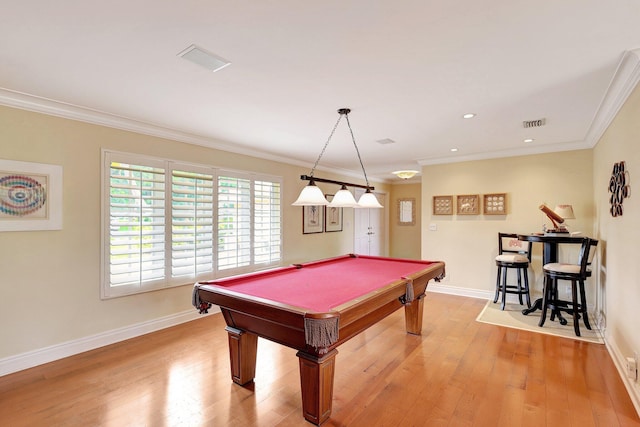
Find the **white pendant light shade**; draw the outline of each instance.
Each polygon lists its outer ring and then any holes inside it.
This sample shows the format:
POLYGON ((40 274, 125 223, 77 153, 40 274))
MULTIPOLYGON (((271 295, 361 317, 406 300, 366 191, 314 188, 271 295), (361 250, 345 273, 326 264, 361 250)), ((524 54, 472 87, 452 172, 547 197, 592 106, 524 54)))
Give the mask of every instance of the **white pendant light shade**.
POLYGON ((352 193, 347 189, 346 185, 342 185, 342 188, 337 192, 332 200, 329 204, 329 206, 334 207, 357 207, 358 205, 352 193))
POLYGON ((328 205, 329 203, 322 192, 322 190, 318 187, 311 181, 308 185, 304 187, 300 194, 298 198, 292 205, 295 206, 305 206, 324 205, 328 205))
POLYGON ((371 192, 368 189, 360 198, 358 202, 358 206, 356 207, 363 208, 384 208, 378 201, 375 195, 371 192))

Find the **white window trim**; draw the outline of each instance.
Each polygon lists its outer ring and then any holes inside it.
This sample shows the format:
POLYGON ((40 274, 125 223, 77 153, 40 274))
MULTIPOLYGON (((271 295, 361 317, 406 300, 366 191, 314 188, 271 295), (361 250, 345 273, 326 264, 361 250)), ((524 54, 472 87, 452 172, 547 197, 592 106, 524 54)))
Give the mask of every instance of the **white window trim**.
POLYGON ((271 268, 280 265, 282 258, 283 240, 282 199, 280 199, 279 216, 279 252, 280 256, 277 260, 259 264, 255 262, 255 212, 254 208, 255 198, 254 185, 256 181, 265 181, 277 183, 280 187, 280 194, 282 198, 282 177, 229 169, 138 154, 102 149, 101 156, 101 269, 100 292, 101 299, 107 299, 191 284, 199 280, 207 280, 271 268), (161 280, 120 285, 116 287, 111 286, 110 265, 110 177, 111 161, 140 165, 151 165, 165 168, 165 219, 165 232, 165 277, 161 280), (213 249, 213 271, 199 276, 180 276, 176 278, 171 277, 172 223, 171 225, 172 187, 171 175, 174 169, 213 175, 213 235, 212 239, 213 249), (218 176, 227 176, 250 180, 250 241, 251 239, 250 260, 248 266, 219 270, 217 261, 218 241, 218 176))

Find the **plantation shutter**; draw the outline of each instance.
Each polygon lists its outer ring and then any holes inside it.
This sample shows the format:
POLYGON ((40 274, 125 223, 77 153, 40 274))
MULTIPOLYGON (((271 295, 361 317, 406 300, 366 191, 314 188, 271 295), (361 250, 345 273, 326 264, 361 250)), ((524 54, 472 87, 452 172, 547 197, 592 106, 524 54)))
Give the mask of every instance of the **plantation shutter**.
POLYGON ((281 197, 281 186, 279 182, 275 182, 256 180, 254 183, 254 263, 259 264, 268 264, 280 261, 281 257, 281 205, 280 201, 281 197))
POLYGON ((110 163, 109 184, 109 227, 110 231, 109 254, 109 284, 114 287, 134 284, 142 287, 142 283, 165 279, 165 168, 132 164, 113 161, 110 163))
POLYGON ((244 178, 226 175, 218 176, 218 207, 217 211, 218 243, 218 270, 224 270, 251 265, 251 180, 244 178))
POLYGON ((214 270, 213 223, 214 194, 213 183, 213 175, 200 173, 172 170, 172 183, 171 204, 172 212, 171 265, 172 277, 194 277, 214 270))

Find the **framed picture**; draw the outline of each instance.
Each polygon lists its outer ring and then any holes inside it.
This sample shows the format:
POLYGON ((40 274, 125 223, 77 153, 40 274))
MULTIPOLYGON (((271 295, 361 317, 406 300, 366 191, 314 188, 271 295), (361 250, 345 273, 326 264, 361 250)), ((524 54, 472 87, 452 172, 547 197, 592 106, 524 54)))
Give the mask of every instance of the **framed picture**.
POLYGON ((433 215, 453 215, 453 196, 447 195, 449 196, 433 196, 433 215))
MULTIPOLYGON (((339 207, 325 206, 325 232, 337 232, 343 230, 343 208, 339 207)), ((325 196, 327 200, 331 201, 334 195, 326 194, 325 196)))
POLYGON ((483 197, 483 211, 485 215, 506 215, 506 193, 496 193, 494 194, 485 194, 483 197))
POLYGON ((402 198, 398 200, 397 212, 398 218, 398 225, 405 226, 411 226, 415 225, 416 221, 416 202, 415 198, 402 198))
POLYGON ((0 231, 16 231, 57 230, 62 229, 62 166, 0 159, 0 231))
POLYGON ((324 207, 319 205, 315 206, 303 206, 303 234, 323 233, 324 225, 324 207))
POLYGON ((458 215, 478 215, 480 210, 479 205, 479 195, 458 195, 456 203, 458 215))

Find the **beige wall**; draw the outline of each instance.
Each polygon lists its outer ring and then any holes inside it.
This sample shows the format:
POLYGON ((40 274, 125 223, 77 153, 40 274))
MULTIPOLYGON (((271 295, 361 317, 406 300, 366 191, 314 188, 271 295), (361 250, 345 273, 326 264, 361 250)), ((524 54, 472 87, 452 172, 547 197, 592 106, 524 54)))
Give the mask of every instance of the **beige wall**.
MULTIPOLYGON (((451 287, 450 291, 485 297, 492 295, 495 288, 496 267, 494 259, 497 254, 497 232, 529 233, 542 231, 543 223, 551 224, 537 207, 544 202, 553 209, 556 204, 565 203, 572 204, 577 218, 567 223, 571 231, 581 231, 588 236, 593 234, 594 212, 592 180, 592 150, 580 150, 568 152, 426 166, 422 170, 422 257, 426 259, 437 259, 446 261, 447 276, 440 286, 451 287), (482 201, 482 194, 507 193, 507 215, 455 215, 455 206, 453 215, 432 215, 432 197, 438 195, 453 195, 455 203, 456 195, 479 194, 482 201)), ((530 272, 536 293, 541 290, 541 245, 534 245, 534 257, 530 272)))
MULTIPOLYGON (((353 209, 345 209, 344 232, 302 235, 302 207, 290 206, 305 183, 298 178, 310 171, 305 168, 202 147, 6 107, 0 107, 0 159, 61 165, 63 169, 63 230, 57 231, 1 232, 0 238, 0 359, 70 342, 180 314, 193 311, 190 305, 191 285, 103 301, 99 297, 100 261, 100 172, 101 148, 139 153, 196 163, 283 176, 284 226, 284 265, 353 252, 353 209)), ((321 177, 359 183, 363 182, 322 172, 321 177)), ((325 186, 325 193, 335 193, 335 186, 325 186)), ((376 183, 376 190, 387 191, 386 186, 376 183)))
POLYGON ((399 258, 420 259, 421 251, 421 185, 418 183, 414 184, 396 184, 391 187, 389 210, 390 214, 390 256, 399 258), (398 216, 398 199, 411 198, 415 199, 416 218, 415 225, 399 225, 398 216))
MULTIPOLYGON (((640 240, 640 87, 636 88, 594 149, 594 196, 597 215, 596 228, 597 236, 600 240, 600 259, 602 266, 599 276, 599 285, 605 298, 606 320, 606 338, 618 360, 633 356, 634 351, 640 353, 640 251, 637 244, 640 240), (624 199, 623 205, 624 211, 622 216, 613 218, 609 212, 610 208, 608 186, 614 163, 625 161, 631 184, 631 197, 624 199)), ((632 387, 635 394, 636 407, 640 412, 640 383, 636 382, 632 387)))

